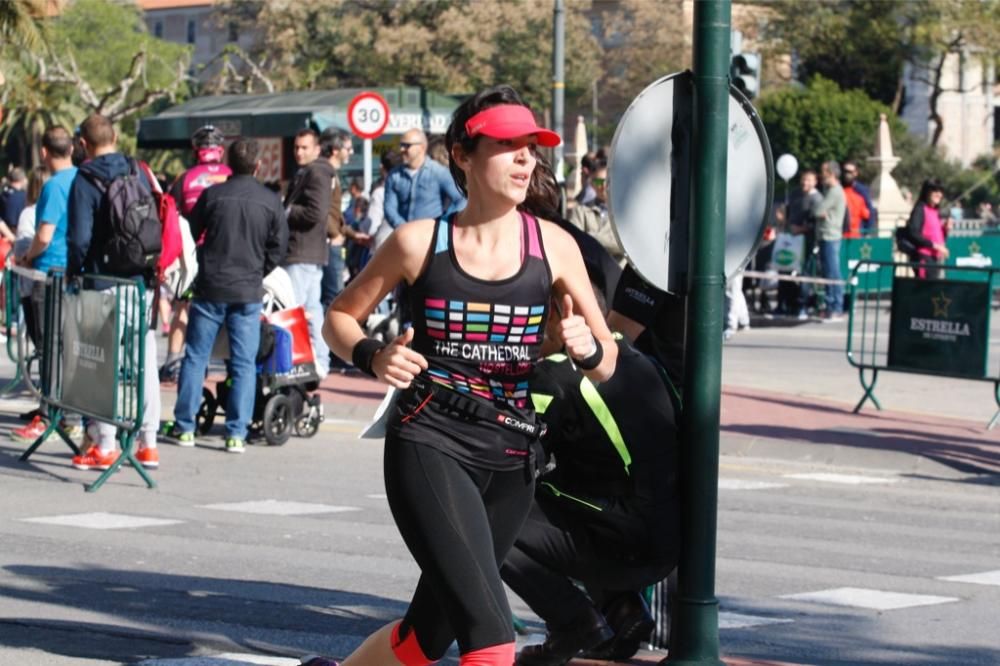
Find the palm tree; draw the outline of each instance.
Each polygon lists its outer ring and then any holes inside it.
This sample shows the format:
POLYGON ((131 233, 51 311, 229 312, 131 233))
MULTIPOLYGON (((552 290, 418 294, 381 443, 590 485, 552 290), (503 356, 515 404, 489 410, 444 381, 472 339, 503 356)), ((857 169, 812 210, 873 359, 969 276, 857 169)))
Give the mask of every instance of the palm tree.
POLYGON ((45 44, 45 31, 39 20, 46 16, 47 0, 0 0, 0 44, 11 44, 22 48, 34 50, 42 48, 45 44))
MULTIPOLYGON (((0 107, 6 107, 6 112, 0 122, 0 142, 8 142, 13 136, 22 137, 18 142, 24 151, 19 162, 30 166, 39 164, 41 160, 40 152, 41 136, 47 126, 60 125, 70 128, 74 125, 75 119, 84 116, 84 110, 76 104, 70 87, 66 84, 41 80, 39 63, 22 53, 21 57, 13 63, 17 67, 0 91, 0 107)), ((6 1, 0 0, 0 5, 6 1)))
POLYGON ((0 137, 5 142, 9 140, 17 127, 26 140, 18 142, 22 147, 21 163, 38 163, 39 127, 43 128, 49 114, 45 109, 38 107, 38 96, 44 97, 50 93, 40 86, 34 73, 25 71, 25 53, 48 51, 48 40, 44 20, 51 0, 0 0, 0 63, 4 63, 0 70, 0 137), (30 156, 22 154, 26 147, 30 152, 30 156))

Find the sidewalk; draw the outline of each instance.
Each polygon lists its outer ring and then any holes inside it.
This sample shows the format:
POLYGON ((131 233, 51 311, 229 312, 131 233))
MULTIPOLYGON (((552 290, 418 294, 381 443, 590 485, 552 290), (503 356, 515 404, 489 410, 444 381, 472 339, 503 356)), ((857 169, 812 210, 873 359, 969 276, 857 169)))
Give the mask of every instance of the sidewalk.
POLYGON ((878 411, 868 404, 859 414, 852 414, 853 404, 796 396, 778 392, 728 386, 723 389, 721 423, 721 449, 724 454, 765 458, 775 457, 805 462, 894 470, 902 473, 948 477, 971 474, 1000 474, 1000 431, 985 430, 985 423, 891 410, 878 411))
MULTIPOLYGON (((982 422, 888 410, 878 411, 869 404, 858 414, 852 414, 854 404, 740 386, 724 386, 722 395, 720 449, 726 455, 781 459, 856 467, 868 467, 920 475, 951 476, 971 474, 1000 474, 1000 430, 988 431, 982 422)), ((385 387, 372 379, 353 373, 346 374, 332 373, 320 388, 328 418, 364 421, 371 416, 384 395, 385 387)))
MULTIPOLYGON (((722 390, 720 448, 724 455, 779 459, 895 471, 906 474, 951 477, 973 474, 1000 475, 1000 429, 986 430, 986 422, 896 410, 877 410, 869 403, 857 414, 851 413, 855 403, 776 390, 728 384, 722 390)), ((359 427, 371 418, 385 394, 385 386, 373 379, 353 371, 343 373, 335 371, 326 377, 319 389, 328 422, 346 422, 359 427)), ((29 408, 33 402, 28 394, 23 392, 2 399, 0 409, 9 413, 29 408)), ((176 398, 176 384, 162 384, 162 419, 171 419, 176 398)), ((0 385, 13 376, 13 367, 5 358, 0 364, 0 385)), ((212 389, 221 376, 211 375, 207 383, 212 389)))

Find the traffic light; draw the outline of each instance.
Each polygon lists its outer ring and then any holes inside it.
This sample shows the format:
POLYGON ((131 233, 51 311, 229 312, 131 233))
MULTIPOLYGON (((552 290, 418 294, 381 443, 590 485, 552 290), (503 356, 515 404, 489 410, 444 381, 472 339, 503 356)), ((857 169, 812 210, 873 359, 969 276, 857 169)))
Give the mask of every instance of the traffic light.
POLYGON ((730 77, 733 84, 749 99, 753 99, 759 91, 759 83, 761 60, 760 54, 755 53, 734 53, 731 58, 730 77))

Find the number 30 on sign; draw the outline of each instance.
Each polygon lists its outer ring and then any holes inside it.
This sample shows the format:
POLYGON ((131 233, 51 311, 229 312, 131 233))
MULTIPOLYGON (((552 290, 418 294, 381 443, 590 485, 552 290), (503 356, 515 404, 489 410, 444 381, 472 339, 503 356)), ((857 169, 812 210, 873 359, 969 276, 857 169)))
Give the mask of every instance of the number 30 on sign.
POLYGON ((348 120, 350 127, 354 134, 363 139, 374 139, 382 135, 389 122, 389 106, 383 97, 374 92, 367 91, 359 94, 353 98, 348 107, 348 120))

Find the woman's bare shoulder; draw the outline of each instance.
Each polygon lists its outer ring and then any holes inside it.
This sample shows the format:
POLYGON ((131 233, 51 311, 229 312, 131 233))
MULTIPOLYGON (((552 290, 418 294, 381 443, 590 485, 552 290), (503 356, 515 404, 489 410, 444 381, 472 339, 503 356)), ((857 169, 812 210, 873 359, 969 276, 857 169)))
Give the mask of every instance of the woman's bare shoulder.
POLYGON ((426 251, 431 239, 436 223, 434 219, 423 219, 408 222, 396 228, 390 238, 395 245, 405 254, 416 252, 422 256, 426 251))
POLYGON ((556 223, 542 218, 538 218, 540 228, 543 240, 549 252, 564 252, 570 249, 577 249, 577 244, 571 235, 556 223))

